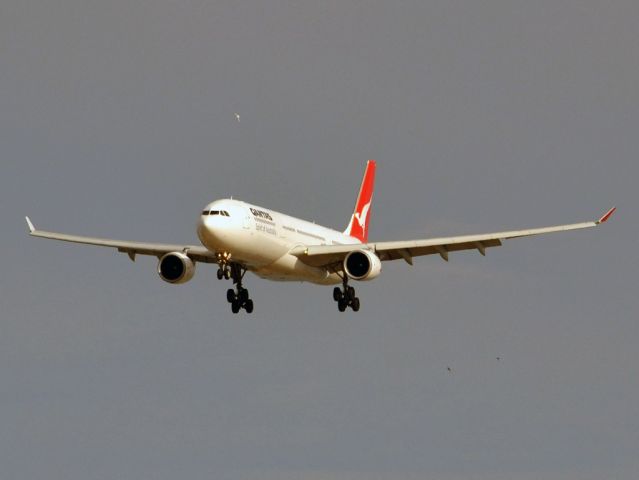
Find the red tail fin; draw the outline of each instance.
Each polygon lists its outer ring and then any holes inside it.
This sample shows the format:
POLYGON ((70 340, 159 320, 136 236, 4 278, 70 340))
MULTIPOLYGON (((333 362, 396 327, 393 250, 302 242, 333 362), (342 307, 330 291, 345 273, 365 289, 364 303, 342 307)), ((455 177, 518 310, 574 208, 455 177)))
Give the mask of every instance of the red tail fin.
POLYGON ((374 186, 374 182, 376 166, 375 160, 369 160, 367 164, 354 211, 351 217, 349 224, 344 233, 359 240, 363 243, 366 243, 368 239, 369 223, 374 186))

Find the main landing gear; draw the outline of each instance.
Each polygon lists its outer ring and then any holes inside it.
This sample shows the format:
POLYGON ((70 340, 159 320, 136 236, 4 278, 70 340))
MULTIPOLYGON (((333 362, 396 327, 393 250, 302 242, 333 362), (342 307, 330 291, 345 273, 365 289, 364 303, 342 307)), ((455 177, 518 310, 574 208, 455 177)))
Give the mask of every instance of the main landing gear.
POLYGON ((348 278, 345 274, 342 278, 343 282, 343 289, 338 288, 340 287, 335 287, 333 291, 333 299, 337 302, 338 308, 340 312, 344 312, 349 305, 354 312, 359 311, 360 307, 360 302, 359 298, 355 295, 355 291, 354 287, 348 285, 348 278))
POLYGON ((238 313, 240 309, 244 308, 247 313, 252 313, 254 308, 253 300, 249 298, 249 293, 247 289, 242 286, 242 279, 247 270, 239 264, 230 261, 230 255, 224 255, 223 258, 225 260, 220 262, 220 267, 217 272, 218 279, 228 279, 232 278, 235 285, 235 289, 227 289, 227 300, 231 305, 231 309, 234 314, 238 313))

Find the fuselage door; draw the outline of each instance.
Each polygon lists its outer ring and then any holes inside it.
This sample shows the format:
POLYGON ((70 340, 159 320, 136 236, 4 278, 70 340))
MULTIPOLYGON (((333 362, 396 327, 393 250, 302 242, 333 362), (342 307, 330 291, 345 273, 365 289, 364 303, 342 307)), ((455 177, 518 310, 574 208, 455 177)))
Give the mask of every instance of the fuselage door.
POLYGON ((244 220, 243 225, 244 229, 250 229, 251 227, 251 223, 252 219, 249 211, 246 211, 244 214, 244 220))

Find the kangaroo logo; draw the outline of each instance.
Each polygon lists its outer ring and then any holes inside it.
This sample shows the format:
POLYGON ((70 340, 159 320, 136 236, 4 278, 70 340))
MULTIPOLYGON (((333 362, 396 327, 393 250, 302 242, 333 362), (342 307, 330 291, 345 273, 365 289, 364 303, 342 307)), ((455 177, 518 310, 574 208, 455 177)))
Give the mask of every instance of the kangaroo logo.
POLYGON ((363 243, 367 243, 368 233, 368 228, 369 218, 371 214, 371 206, 373 194, 375 171, 376 165, 374 160, 369 160, 366 167, 353 212, 350 217, 349 222, 344 234, 354 238, 363 243))
POLYGON ((363 230, 365 229, 368 212, 370 208, 371 202, 369 201, 368 203, 363 206, 361 213, 355 212, 354 215, 355 218, 362 229, 363 230))

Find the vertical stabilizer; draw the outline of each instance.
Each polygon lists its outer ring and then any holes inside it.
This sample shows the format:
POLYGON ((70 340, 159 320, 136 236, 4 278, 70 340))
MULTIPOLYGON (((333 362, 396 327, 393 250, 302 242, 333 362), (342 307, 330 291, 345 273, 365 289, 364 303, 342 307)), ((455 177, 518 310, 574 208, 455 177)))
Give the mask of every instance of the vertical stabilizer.
POLYGON ((370 159, 367 163, 354 210, 347 228, 343 233, 359 240, 363 243, 368 242, 369 222, 370 217, 376 167, 376 162, 370 159))

